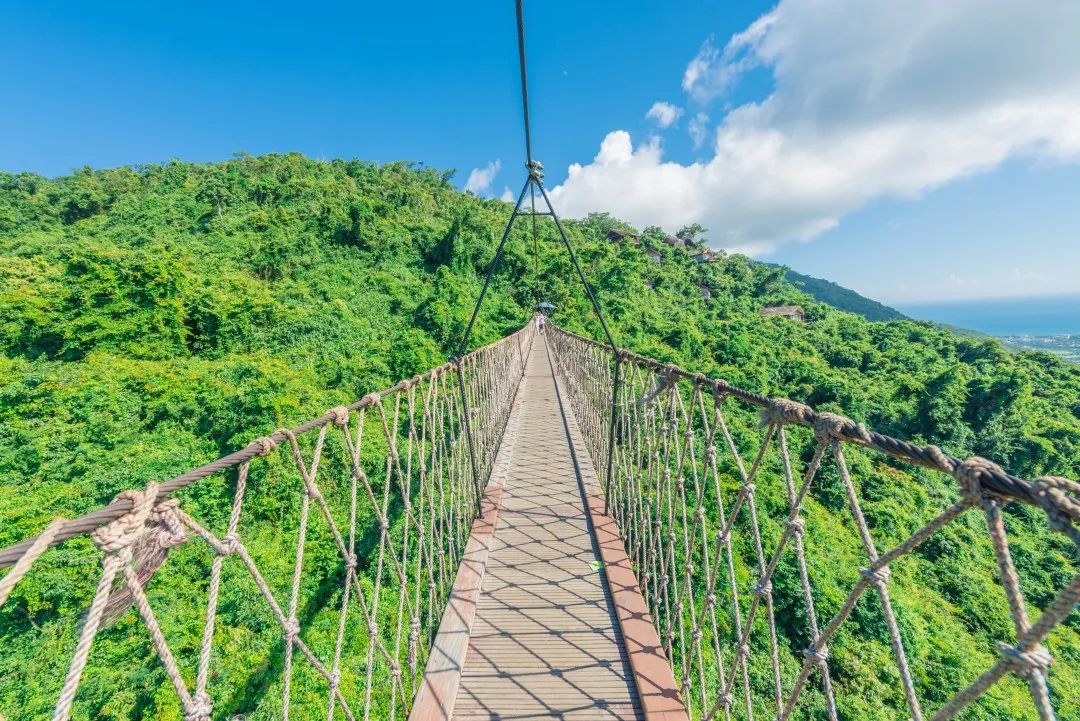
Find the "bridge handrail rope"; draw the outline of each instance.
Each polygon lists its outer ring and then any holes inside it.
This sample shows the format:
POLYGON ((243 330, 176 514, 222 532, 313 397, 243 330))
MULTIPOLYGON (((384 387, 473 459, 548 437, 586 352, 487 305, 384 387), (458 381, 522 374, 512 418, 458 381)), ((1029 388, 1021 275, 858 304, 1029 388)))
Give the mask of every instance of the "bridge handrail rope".
POLYGON ((93 643, 101 627, 120 617, 134 603, 188 721, 209 721, 213 712, 210 686, 213 646, 225 560, 237 556, 284 635, 282 718, 288 720, 294 655, 302 655, 326 684, 326 718, 333 719, 336 709, 347 718, 394 718, 398 711, 408 712, 434 634, 493 464, 536 331, 531 322, 512 335, 347 406, 338 407, 294 429, 282 429, 216 461, 165 482, 123 492, 109 506, 74 520, 55 519, 42 534, 0 552, 10 571, 0 579, 0 608, 46 549, 74 536, 89 534, 102 555, 102 571, 53 715, 54 721, 69 719, 93 643), (290 592, 283 603, 243 539, 240 520, 245 500, 251 493, 252 464, 281 448, 299 475, 299 519, 290 592), (147 585, 172 548, 199 537, 212 549, 204 630, 191 684, 160 626, 147 585), (304 553, 313 515, 319 517, 340 557, 341 598, 335 646, 331 658, 321 658, 305 643, 298 613, 304 574, 304 553), (225 533, 216 534, 168 495, 203 478, 236 468, 234 499, 225 533), (366 639, 365 662, 343 665, 344 641, 356 627, 366 639), (462 397, 468 397, 481 484, 470 473, 462 397), (335 464, 348 481, 331 480, 327 494, 320 485, 320 465, 335 464), (356 543, 366 533, 379 535, 370 558, 357 559, 356 543), (302 449, 301 437, 317 430, 309 452, 302 449), (341 687, 346 673, 356 694, 350 697, 341 687), (340 442, 327 444, 330 428, 340 430, 340 442), (386 595, 395 596, 396 608, 386 609, 386 595), (379 618, 393 620, 391 628, 379 628, 379 618), (331 447, 342 454, 337 458, 326 456, 331 447))
POLYGON ((790 718, 815 672, 830 721, 839 718, 828 662, 828 648, 866 590, 875 588, 896 664, 903 701, 912 720, 924 718, 888 589, 890 566, 972 508, 984 513, 1003 591, 1016 637, 999 648, 1000 660, 942 704, 933 714, 934 721, 953 718, 1011 672, 1026 681, 1040 720, 1055 718, 1047 681, 1050 656, 1042 642, 1080 604, 1080 573, 1063 586, 1033 624, 1029 617, 1001 511, 1005 503, 1021 502, 1043 510, 1050 527, 1068 537, 1080 550, 1080 482, 1048 475, 1031 481, 1014 477, 984 458, 957 459, 932 446, 921 446, 869 430, 847 418, 784 399, 772 398, 621 349, 616 364, 624 367, 616 401, 619 417, 615 444, 610 446, 604 423, 612 359, 607 345, 550 325, 548 341, 593 462, 615 459, 607 500, 624 541, 688 709, 695 718, 732 718, 740 695, 746 719, 764 711, 780 721, 790 718), (958 482, 958 498, 925 525, 884 553, 879 553, 843 449, 848 445, 875 451, 897 460, 947 473, 958 482), (805 501, 828 456, 836 470, 867 564, 831 619, 819 624, 805 550, 805 501), (810 642, 796 680, 786 688, 782 681, 772 582, 786 552, 793 553, 799 580, 785 607, 803 606, 810 642), (726 422, 727 398, 740 400, 759 410, 762 437, 748 469, 726 422), (755 492, 762 476, 776 475, 780 466, 787 503, 776 539, 768 539, 755 492), (802 473, 796 473, 787 430, 800 426, 813 430, 816 449, 802 473), (769 653, 767 678, 757 678, 749 661, 753 648, 769 653), (741 558, 732 536, 745 532, 752 557, 741 558), (736 568, 744 563, 752 569, 753 585, 739 584, 736 568), (723 493, 725 473, 742 481, 733 495, 723 493), (772 687, 768 700, 754 695, 752 688, 772 687))

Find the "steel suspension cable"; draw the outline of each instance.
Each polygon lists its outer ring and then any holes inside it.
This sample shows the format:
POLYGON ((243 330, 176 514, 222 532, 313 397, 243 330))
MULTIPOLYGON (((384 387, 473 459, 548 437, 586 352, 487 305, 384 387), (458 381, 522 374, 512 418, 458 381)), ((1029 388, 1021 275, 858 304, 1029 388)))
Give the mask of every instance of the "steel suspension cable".
POLYGON ((533 162, 531 146, 530 121, 527 85, 527 73, 523 13, 522 0, 516 0, 516 16, 520 73, 521 83, 527 163, 531 170, 533 162))

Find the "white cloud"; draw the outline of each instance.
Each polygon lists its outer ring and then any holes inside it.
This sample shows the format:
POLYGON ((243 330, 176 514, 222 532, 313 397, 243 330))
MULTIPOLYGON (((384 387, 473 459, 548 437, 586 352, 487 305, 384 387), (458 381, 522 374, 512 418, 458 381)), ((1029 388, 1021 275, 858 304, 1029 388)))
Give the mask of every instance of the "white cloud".
POLYGON ((656 101, 646 114, 646 118, 655 120, 660 128, 668 128, 682 115, 683 109, 670 103, 662 101, 656 101))
POLYGON ((699 149, 703 144, 708 134, 708 124, 710 119, 708 115, 703 112, 699 112, 691 120, 689 124, 688 131, 692 141, 695 150, 699 149))
POLYGON ((733 35, 722 53, 713 44, 714 36, 708 37, 695 57, 687 66, 682 81, 682 89, 700 102, 706 102, 728 91, 742 73, 759 65, 762 61, 756 54, 759 44, 773 26, 777 16, 777 9, 757 19, 747 30, 733 35))
POLYGON ((473 168, 466 181, 465 190, 471 192, 478 194, 486 192, 501 168, 501 161, 497 159, 488 163, 484 168, 473 168))
POLYGON ((504 186, 504 189, 500 197, 501 201, 513 203, 517 200, 513 193, 508 186, 504 186))
POLYGON ((560 210, 572 216, 606 210, 636 225, 659 224, 670 230, 697 221, 710 228, 712 244, 762 254, 783 242, 809 239, 837 224, 842 216, 881 196, 911 197, 950 181, 994 168, 1008 158, 1022 156, 1073 160, 1080 159, 1080 4, 1072 0, 1043 0, 1038 3, 918 0, 900 4, 887 0, 783 0, 774 10, 731 39, 721 53, 708 40, 687 68, 682 85, 700 103, 723 95, 748 68, 759 66, 771 71, 775 86, 767 98, 730 109, 715 130, 712 158, 687 165, 664 160, 661 142, 653 137, 635 147, 627 131, 610 131, 591 163, 571 165, 567 180, 551 192, 560 210))

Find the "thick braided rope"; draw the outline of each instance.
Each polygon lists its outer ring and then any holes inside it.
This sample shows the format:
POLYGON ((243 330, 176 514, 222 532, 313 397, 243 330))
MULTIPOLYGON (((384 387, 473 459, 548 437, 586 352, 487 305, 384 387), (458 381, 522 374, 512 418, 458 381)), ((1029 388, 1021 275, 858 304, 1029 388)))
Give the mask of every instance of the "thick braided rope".
POLYGON ((365 681, 347 687, 361 699, 365 718, 395 718, 406 715, 423 665, 483 490, 474 483, 463 428, 466 407, 477 430, 474 440, 483 477, 489 474, 535 334, 532 326, 461 359, 465 387, 459 390, 453 364, 446 364, 347 406, 334 407, 319 419, 292 430, 284 429, 250 443, 247 449, 171 481, 120 494, 108 508, 73 521, 56 519, 42 534, 15 547, 14 567, 0 582, 1 604, 49 546, 88 529, 102 554, 102 574, 82 628, 53 718, 69 719, 96 634, 114 606, 118 615, 134 604, 187 721, 209 721, 215 710, 209 691, 214 659, 213 644, 226 560, 237 556, 282 630, 285 652, 281 717, 287 719, 296 703, 291 682, 296 656, 303 657, 327 686, 326 717, 356 720, 343 677, 347 631, 358 615, 367 632, 365 681), (284 442, 300 480, 300 515, 288 601, 281 603, 242 540, 241 518, 254 460, 272 455, 284 442), (191 537, 199 538, 213 548, 202 637, 198 646, 194 687, 189 689, 157 619, 153 602, 144 588, 170 548, 191 537), (340 555, 344 570, 336 637, 331 657, 324 663, 301 638, 300 598, 305 575, 304 550, 312 507, 321 516, 340 555), (239 468, 228 524, 221 538, 209 531, 166 494, 197 479, 237 464, 239 468), (351 474, 347 501, 348 519, 343 531, 317 479, 328 430, 340 428, 351 474), (356 548, 359 523, 373 521, 383 541, 366 573, 374 579, 374 589, 362 586, 356 548), (364 427, 373 418, 388 451, 374 479, 364 470, 364 427), (396 609, 380 609, 380 587, 394 586, 396 609), (313 430, 319 431, 310 455, 302 449, 299 436, 313 430), (372 518, 359 514, 360 489, 367 493, 372 518), (391 678, 388 691, 376 684, 377 670, 391 678), (380 629, 375 619, 387 616, 393 620, 388 630, 380 629), (462 389, 469 406, 459 403, 462 389))
POLYGON ((7 575, 0 579, 0 607, 6 601, 8 596, 18 582, 30 569, 36 560, 51 546, 54 539, 68 521, 62 518, 58 518, 52 521, 18 560, 7 575))
POLYGON ((619 421, 614 474, 607 495, 667 655, 672 660, 683 699, 694 717, 730 719, 740 694, 747 718, 760 714, 763 702, 756 689, 771 688, 776 719, 790 718, 812 674, 817 670, 829 719, 838 718, 827 647, 865 592, 873 588, 880 604, 898 672, 898 690, 912 718, 924 718, 888 588, 889 567, 974 506, 986 510, 1000 575, 1017 634, 1017 643, 1002 645, 1000 662, 936 711, 934 721, 952 718, 1011 671, 1027 681, 1040 719, 1054 718, 1044 679, 1050 657, 1039 643, 1080 601, 1080 575, 1065 587, 1033 626, 1028 620, 999 510, 1006 501, 1021 501, 1044 509, 1051 526, 1080 544, 1080 483, 1052 476, 1024 482, 983 459, 956 460, 933 446, 921 447, 870 431, 853 420, 784 399, 770 399, 621 350, 615 360, 604 345, 552 327, 548 340, 593 461, 600 468, 606 460, 604 413, 610 400, 612 363, 623 365, 616 403, 619 421), (943 471, 956 479, 962 497, 900 543, 879 555, 843 450, 844 443, 858 445, 913 464, 943 471), (803 537, 807 529, 799 511, 825 457, 836 467, 854 526, 869 561, 836 614, 823 625, 818 623, 803 537), (783 688, 773 663, 777 640, 771 604, 772 579, 783 554, 794 553, 810 642, 801 669, 791 686, 783 688), (770 445, 778 446, 789 508, 778 539, 766 557, 754 488, 770 445), (730 396, 759 407, 764 436, 747 471, 720 408, 730 396), (816 451, 796 487, 785 427, 810 427, 818 440, 816 451), (738 531, 749 534, 750 565, 756 567, 748 609, 738 591, 746 586, 736 573, 733 537, 738 531), (727 449, 725 462, 741 479, 729 506, 724 501, 718 447, 727 449), (748 661, 752 648, 769 648, 769 663, 755 662, 752 684, 748 661), (722 638, 717 616, 724 608, 731 640, 722 638), (712 395, 716 412, 708 412, 701 399, 712 395), (722 586, 727 586, 728 604, 717 603, 722 586), (720 684, 705 684, 709 672, 720 684), (702 471, 714 482, 701 483, 702 471))

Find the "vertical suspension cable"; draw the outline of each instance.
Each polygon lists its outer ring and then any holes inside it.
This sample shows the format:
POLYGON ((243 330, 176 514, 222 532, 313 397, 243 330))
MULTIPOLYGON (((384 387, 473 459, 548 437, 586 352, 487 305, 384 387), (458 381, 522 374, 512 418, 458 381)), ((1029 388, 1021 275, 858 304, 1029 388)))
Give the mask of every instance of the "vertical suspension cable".
MULTIPOLYGON (((528 102, 526 57, 522 0, 516 0, 516 13, 520 76, 522 91, 522 98, 527 164, 530 174, 531 181, 534 171, 534 165, 531 148, 530 116, 528 102)), ((539 278, 538 241, 536 221, 536 206, 535 185, 530 181, 531 221, 533 248, 534 274, 534 293, 536 305, 541 301, 539 278)))
POLYGON ((539 262, 538 241, 536 219, 535 186, 530 182, 531 206, 532 215, 531 220, 532 230, 533 252, 534 278, 534 293, 536 306, 542 301, 539 280, 539 262))
POLYGON ((524 124, 527 164, 531 172, 533 161, 531 146, 531 141, 527 83, 526 58, 522 0, 516 0, 516 14, 520 76, 521 80, 524 124))

